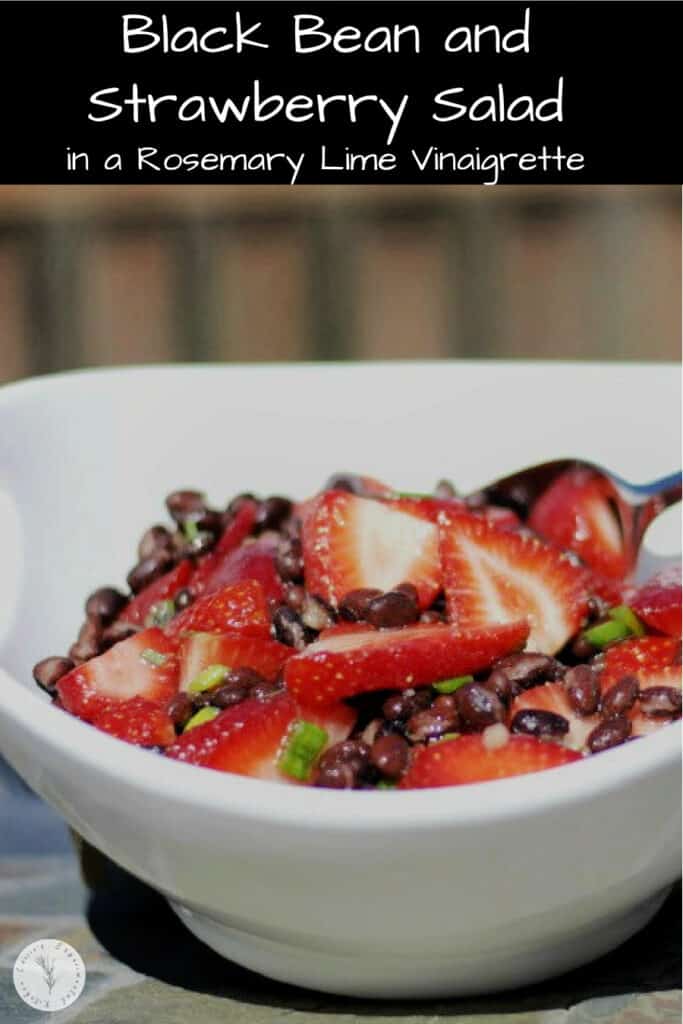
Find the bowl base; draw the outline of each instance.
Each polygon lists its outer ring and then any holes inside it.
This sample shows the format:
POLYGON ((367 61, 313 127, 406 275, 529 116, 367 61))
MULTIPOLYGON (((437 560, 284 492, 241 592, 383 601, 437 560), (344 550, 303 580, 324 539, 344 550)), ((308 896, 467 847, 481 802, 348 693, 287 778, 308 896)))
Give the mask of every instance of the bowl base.
POLYGON ((286 942, 231 927, 203 913, 171 901, 171 906, 192 933, 218 953, 240 965, 275 980, 336 995, 384 999, 477 995, 517 988, 546 979, 582 965, 612 950, 645 926, 661 906, 669 892, 668 888, 625 912, 571 934, 570 938, 540 944, 535 948, 501 950, 494 954, 490 949, 477 953, 475 935, 469 938, 466 950, 439 955, 400 954, 363 947, 356 954, 304 944, 296 945, 289 937, 286 942))

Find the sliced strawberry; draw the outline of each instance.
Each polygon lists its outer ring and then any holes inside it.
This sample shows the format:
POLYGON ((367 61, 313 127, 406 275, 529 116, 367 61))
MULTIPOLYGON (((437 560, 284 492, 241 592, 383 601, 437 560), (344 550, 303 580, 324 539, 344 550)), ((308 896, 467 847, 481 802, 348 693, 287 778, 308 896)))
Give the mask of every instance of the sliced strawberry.
POLYGON ((291 697, 284 693, 267 700, 248 699, 220 713, 216 718, 181 735, 166 751, 168 757, 222 771, 266 779, 283 779, 277 769, 277 761, 290 728, 297 716, 296 706, 291 697))
POLYGON ((314 723, 325 730, 328 735, 326 749, 348 738, 356 723, 358 715, 356 710, 343 702, 323 707, 307 707, 299 706, 298 711, 298 718, 314 723))
POLYGON ((464 500, 455 497, 447 498, 440 498, 428 496, 418 497, 404 496, 386 501, 390 506, 435 523, 439 522, 454 515, 469 514, 476 518, 482 518, 501 529, 505 530, 516 529, 521 526, 521 521, 516 513, 510 509, 492 505, 486 505, 479 509, 469 509, 464 500))
POLYGON ((119 616, 120 620, 136 625, 143 625, 153 605, 168 599, 172 599, 178 591, 186 587, 192 575, 192 563, 188 560, 183 560, 173 569, 146 587, 139 593, 124 607, 119 616))
POLYGON ((110 706, 99 713, 93 720, 93 725, 99 729, 127 742, 144 747, 156 746, 165 747, 175 742, 176 735, 172 720, 160 706, 142 698, 137 697, 110 706))
POLYGON ((440 515, 456 514, 468 510, 463 499, 454 498, 440 498, 429 496, 412 496, 406 495, 401 497, 395 497, 387 499, 385 504, 395 509, 437 524, 440 515))
POLYGON ((238 630, 257 635, 268 636, 270 626, 266 601, 262 586, 256 581, 249 580, 244 582, 227 585, 216 592, 199 598, 191 605, 172 620, 166 627, 167 635, 173 637, 190 632, 200 632, 219 633, 238 630))
POLYGON ((508 713, 508 725, 511 725, 516 715, 524 710, 545 711, 560 716, 567 721, 569 728, 567 733, 556 738, 566 746, 574 750, 584 750, 588 736, 601 719, 597 715, 581 716, 575 711, 570 703, 564 687, 559 683, 550 682, 523 691, 513 700, 508 713))
POLYGON ((645 636, 624 641, 608 649, 599 660, 601 670, 599 682, 603 692, 626 675, 632 675, 637 678, 641 689, 653 686, 681 686, 681 645, 679 640, 663 636, 645 636))
POLYGON ((399 786, 403 789, 439 787, 496 780, 536 772, 569 764, 581 759, 581 755, 557 744, 523 736, 510 736, 503 746, 488 747, 484 735, 468 735, 415 749, 410 766, 399 786))
POLYGON ((657 574, 638 590, 631 602, 631 606, 644 622, 651 628, 674 637, 681 637, 682 629, 682 590, 681 565, 671 566, 657 574))
POLYGON ((199 559, 192 581, 192 589, 197 596, 205 593, 207 581, 218 576, 218 570, 224 559, 232 552, 238 548, 251 532, 254 526, 258 509, 257 502, 250 500, 245 500, 239 507, 233 518, 228 524, 211 552, 199 559))
POLYGON ((224 665, 232 669, 247 667, 253 669, 269 681, 273 681, 287 659, 295 653, 294 648, 279 643, 266 636, 255 636, 242 632, 231 632, 223 634, 203 633, 193 633, 182 638, 180 648, 181 670, 180 690, 186 690, 190 682, 203 670, 212 665, 224 665))
POLYGON ((321 596, 334 607, 351 590, 362 588, 377 588, 386 592, 402 582, 412 582, 417 589, 421 607, 429 607, 440 589, 440 573, 437 529, 432 523, 382 502, 343 492, 329 491, 314 500, 305 517, 302 532, 306 586, 309 592, 321 596))
POLYGON ((242 544, 221 559, 210 574, 205 574, 200 587, 202 595, 210 595, 226 585, 251 579, 258 581, 262 585, 266 598, 280 602, 283 597, 283 589, 281 580, 275 568, 275 558, 278 540, 271 536, 265 536, 256 540, 242 544))
POLYGON ((175 643, 159 629, 153 628, 138 633, 118 643, 109 650, 75 668, 57 682, 57 691, 64 707, 73 714, 90 722, 108 706, 138 697, 157 704, 165 703, 178 689, 179 667, 175 643))
POLYGON ((363 629, 343 632, 321 638, 285 664, 285 682, 290 693, 303 705, 327 705, 356 694, 376 690, 419 686, 485 669, 500 657, 522 648, 528 634, 527 623, 517 623, 464 633, 446 624, 424 625, 384 630, 363 629))
POLYGON ((562 547, 575 551, 585 563, 607 577, 622 579, 630 569, 618 520, 613 505, 615 495, 613 487, 601 476, 587 469, 574 468, 561 475, 540 497, 533 505, 528 522, 529 526, 543 537, 562 547))
POLYGON ((568 556, 534 537, 501 530, 484 520, 462 514, 442 523, 439 528, 444 586, 450 620, 464 630, 510 622, 526 617, 532 626, 527 649, 552 654, 561 649, 582 623, 587 610, 586 570, 573 564, 568 556))
MULTIPOLYGON (((599 682, 603 694, 626 676, 634 676, 638 681, 640 692, 655 687, 665 687, 681 690, 681 641, 667 636, 645 636, 624 641, 607 650, 597 663, 601 666, 599 682)), ((671 719, 661 718, 645 715, 637 701, 627 714, 632 721, 632 735, 645 735, 655 731, 671 719)))

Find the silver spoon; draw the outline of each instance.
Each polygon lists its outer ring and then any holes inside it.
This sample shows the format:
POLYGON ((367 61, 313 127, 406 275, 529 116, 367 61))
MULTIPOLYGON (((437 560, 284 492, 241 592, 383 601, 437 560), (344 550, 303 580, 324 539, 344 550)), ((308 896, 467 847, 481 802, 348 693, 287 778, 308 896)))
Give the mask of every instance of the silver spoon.
POLYGON ((494 482, 467 498, 469 504, 487 501, 511 508, 525 518, 534 501, 561 475, 571 469, 584 469, 607 483, 611 491, 611 503, 624 540, 624 550, 630 570, 635 566, 643 537, 649 525, 662 511, 681 500, 683 475, 680 471, 646 484, 633 484, 593 463, 574 459, 561 459, 529 467, 494 482))

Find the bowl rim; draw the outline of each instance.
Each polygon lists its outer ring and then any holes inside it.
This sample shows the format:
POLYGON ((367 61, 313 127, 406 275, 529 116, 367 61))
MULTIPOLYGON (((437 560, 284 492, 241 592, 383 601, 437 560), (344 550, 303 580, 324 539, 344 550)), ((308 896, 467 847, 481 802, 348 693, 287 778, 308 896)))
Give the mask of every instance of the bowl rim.
MULTIPOLYGON (((153 799, 256 822, 284 824, 308 831, 324 828, 350 832, 400 830, 492 823, 555 810, 642 780, 651 775, 674 769, 681 756, 681 723, 563 768, 480 784, 378 794, 365 791, 335 791, 254 779, 184 764, 135 747, 107 735, 56 708, 0 667, 0 713, 12 727, 26 733, 35 744, 74 769, 94 770, 110 779, 112 789, 123 784, 153 799)), ((670 371, 677 362, 592 362, 582 361, 453 359, 315 363, 168 363, 81 369, 29 378, 0 387, 0 411, 44 392, 82 383, 84 378, 124 378, 158 373, 273 372, 291 373, 337 371, 357 373, 406 367, 432 369, 450 364, 522 372, 532 366, 560 373, 568 367, 592 370, 618 367, 639 372, 644 368, 670 371)))

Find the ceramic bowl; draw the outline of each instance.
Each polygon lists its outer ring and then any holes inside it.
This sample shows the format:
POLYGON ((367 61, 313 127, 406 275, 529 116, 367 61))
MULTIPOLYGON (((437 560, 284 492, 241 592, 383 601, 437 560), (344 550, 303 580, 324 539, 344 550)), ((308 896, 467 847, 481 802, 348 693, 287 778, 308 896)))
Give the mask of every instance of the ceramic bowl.
MULTIPOLYGON (((34 660, 67 649, 80 623, 84 595, 104 582, 122 583, 140 532, 162 515, 163 496, 177 486, 199 486, 218 502, 242 490, 307 495, 335 470, 362 470, 412 492, 427 489, 442 475, 469 489, 523 465, 569 454, 599 461, 634 481, 647 481, 678 467, 679 374, 670 366, 438 362, 434 364, 162 367, 79 373, 29 381, 0 390, 0 565, 0 748, 17 771, 93 845, 164 894, 188 927, 216 951, 264 975, 335 993, 393 998, 482 992, 519 986, 574 967, 616 946, 650 919, 678 874, 680 864, 679 725, 569 767, 495 783, 415 792, 333 792, 246 779, 168 761, 110 738, 53 708, 30 681, 34 660)), ((649 562, 677 553, 676 517, 669 514, 651 529, 649 562)))

